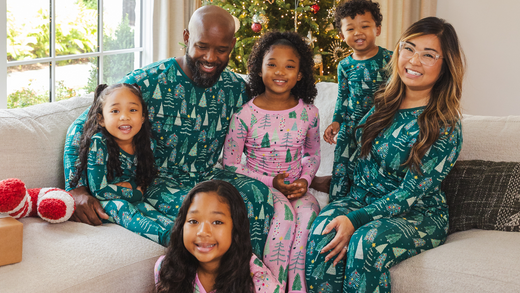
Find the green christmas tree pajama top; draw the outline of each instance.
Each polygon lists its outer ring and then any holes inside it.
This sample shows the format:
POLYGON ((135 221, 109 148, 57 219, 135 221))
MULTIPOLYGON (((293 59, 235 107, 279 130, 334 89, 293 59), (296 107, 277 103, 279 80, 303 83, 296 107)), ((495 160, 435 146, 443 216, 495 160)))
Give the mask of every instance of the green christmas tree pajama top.
MULTIPOLYGON (((357 154, 359 148, 352 154, 348 172, 352 175, 353 183, 347 196, 327 205, 313 223, 308 241, 306 265, 306 276, 309 292, 391 292, 389 268, 403 260, 444 243, 447 235, 448 223, 448 209, 445 196, 440 188, 441 182, 453 167, 462 146, 462 135, 459 123, 455 129, 442 129, 438 139, 422 158, 421 175, 412 172, 402 165, 408 157, 410 149, 417 139, 419 134, 417 118, 425 107, 399 110, 392 124, 375 139, 369 157, 359 158, 357 154), (347 256, 334 267, 331 261, 323 262, 327 253, 320 254, 320 250, 334 238, 335 230, 322 236, 323 229, 331 220, 340 215, 345 215, 350 219, 356 230, 349 242, 347 256)), ((359 145, 362 129, 357 129, 356 136, 359 145)), ((360 123, 364 122, 373 111, 372 109, 360 123)))
POLYGON ((349 182, 346 175, 349 157, 356 150, 356 144, 353 133, 355 127, 358 123, 373 106, 374 98, 374 94, 382 83, 386 80, 387 75, 384 68, 390 60, 392 56, 392 52, 380 47, 378 53, 373 57, 366 60, 354 60, 351 55, 341 61, 338 67, 338 95, 333 118, 333 122, 338 122, 340 125, 334 155, 334 159, 329 196, 330 201, 343 197, 347 194, 349 182))
POLYGON ((87 169, 88 186, 93 196, 97 198, 109 216, 108 222, 116 223, 140 235, 163 245, 167 245, 169 241, 169 231, 170 227, 173 223, 172 219, 158 212, 151 206, 143 201, 143 195, 137 188, 135 181, 137 162, 135 155, 131 155, 120 149, 119 158, 123 172, 122 176, 118 177, 114 176, 113 180, 108 180, 107 162, 108 158, 108 152, 106 140, 102 133, 98 133, 93 136, 89 151, 87 169), (114 184, 120 182, 128 182, 133 188, 126 188, 114 184))
MULTIPOLYGON (((235 74, 227 70, 222 73, 218 82, 210 88, 202 88, 195 85, 184 73, 173 57, 133 71, 120 82, 139 84, 149 112, 149 119, 152 125, 152 134, 157 142, 155 152, 155 161, 160 173, 146 191, 143 202, 149 208, 154 208, 154 214, 165 216, 173 222, 185 196, 193 186, 202 181, 215 179, 226 180, 237 188, 248 206, 252 207, 249 212, 251 239, 255 254, 261 257, 269 229, 273 211, 273 197, 268 187, 258 181, 242 175, 219 169, 213 168, 221 152, 231 117, 248 99, 245 90, 245 82, 235 74)), ((88 110, 87 109, 69 128, 65 145, 64 164, 65 168, 66 188, 70 190, 69 181, 75 170, 79 141, 88 110)), ((148 225, 142 228, 142 234, 150 234, 148 225)), ((87 185, 84 177, 80 185, 87 185)), ((171 223, 164 228, 170 229, 171 223)), ((154 218, 149 219, 155 222, 154 218)))

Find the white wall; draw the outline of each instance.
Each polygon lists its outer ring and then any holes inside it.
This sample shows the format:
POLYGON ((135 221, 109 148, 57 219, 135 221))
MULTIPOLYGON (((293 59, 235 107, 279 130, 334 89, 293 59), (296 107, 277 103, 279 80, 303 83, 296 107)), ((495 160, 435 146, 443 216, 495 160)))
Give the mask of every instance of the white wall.
POLYGON ((452 24, 456 30, 466 55, 467 61, 467 68, 463 94, 463 113, 474 115, 493 115, 497 116, 520 115, 520 0, 438 0, 437 16, 444 19, 452 24))

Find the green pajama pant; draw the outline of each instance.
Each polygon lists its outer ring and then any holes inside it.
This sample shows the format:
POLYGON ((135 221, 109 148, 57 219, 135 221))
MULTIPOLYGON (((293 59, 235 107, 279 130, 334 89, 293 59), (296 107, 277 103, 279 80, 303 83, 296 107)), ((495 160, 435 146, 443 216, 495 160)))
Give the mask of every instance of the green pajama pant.
POLYGON ((322 231, 329 222, 336 217, 358 209, 362 207, 361 203, 347 196, 326 206, 315 220, 311 228, 307 245, 306 272, 306 279, 309 293, 326 292, 391 292, 389 268, 394 265, 423 251, 431 249, 445 242, 447 234, 448 222, 448 215, 440 212, 434 213, 413 209, 407 214, 392 218, 382 218, 366 224, 355 231, 349 242, 347 256, 334 267, 332 264, 334 259, 324 262, 327 253, 319 254, 320 250, 332 240, 336 234, 335 230, 322 236, 322 231))
POLYGON ((341 123, 340 130, 338 133, 336 140, 336 146, 334 152, 334 158, 331 182, 330 186, 329 195, 329 202, 332 202, 347 195, 349 187, 349 178, 347 175, 347 168, 349 160, 349 151, 350 139, 347 139, 347 123, 341 123))
POLYGON ((173 217, 160 213, 153 208, 150 204, 141 201, 132 203, 122 199, 116 199, 114 200, 104 200, 100 201, 106 213, 110 216, 109 219, 104 221, 105 222, 118 224, 131 231, 160 244, 164 246, 168 245, 170 238, 170 231, 174 221, 173 217))
POLYGON ((274 212, 273 205, 273 196, 268 187, 261 182, 243 175, 221 169, 213 168, 210 172, 202 174, 188 173, 189 175, 182 178, 171 179, 164 174, 160 174, 148 188, 145 195, 145 201, 147 202, 161 213, 168 215, 170 219, 175 220, 179 209, 185 197, 196 184, 203 181, 212 180, 223 180, 232 184, 240 193, 243 198, 247 208, 250 227, 251 241, 254 253, 261 259, 262 254, 269 230, 272 217, 274 212))

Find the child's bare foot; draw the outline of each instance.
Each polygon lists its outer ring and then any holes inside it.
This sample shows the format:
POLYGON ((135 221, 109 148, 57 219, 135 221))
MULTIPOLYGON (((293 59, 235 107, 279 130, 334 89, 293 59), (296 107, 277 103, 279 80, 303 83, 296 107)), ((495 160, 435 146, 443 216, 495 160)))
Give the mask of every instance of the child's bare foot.
POLYGON ((310 187, 318 191, 323 192, 328 194, 329 192, 331 181, 331 176, 322 176, 320 177, 316 176, 312 181, 310 187))

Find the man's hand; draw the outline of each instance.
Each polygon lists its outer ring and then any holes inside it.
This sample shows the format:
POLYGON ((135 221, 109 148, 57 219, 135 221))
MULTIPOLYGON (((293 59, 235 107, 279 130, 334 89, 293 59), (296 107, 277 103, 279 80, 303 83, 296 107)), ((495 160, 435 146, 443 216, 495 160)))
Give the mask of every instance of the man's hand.
POLYGON ((126 188, 132 189, 132 187, 130 183, 128 182, 126 182, 122 181, 124 182, 115 183, 115 185, 126 188))
POLYGON ((287 184, 284 183, 284 179, 290 175, 286 173, 281 173, 276 176, 273 180, 273 187, 277 189, 289 199, 296 199, 302 196, 306 193, 308 188, 308 184, 307 180, 303 179, 296 179, 293 183, 287 184))
POLYGON ((330 189, 331 181, 331 177, 330 175, 328 176, 324 176, 318 177, 320 176, 315 176, 310 185, 310 188, 312 188, 318 191, 323 192, 328 194, 330 189))
POLYGON ((101 225, 102 223, 100 218, 104 219, 108 219, 109 217, 104 211, 104 210, 100 203, 97 199, 90 195, 86 187, 82 186, 68 192, 73 196, 76 206, 75 211, 70 219, 72 221, 85 223, 91 225, 101 225))
POLYGON ((332 122, 326 129, 324 133, 324 139, 327 143, 332 144, 336 144, 336 142, 334 139, 334 138, 337 134, 338 133, 340 128, 340 124, 337 122, 332 122))
POLYGON ((348 217, 344 216, 338 216, 331 221, 325 228, 321 234, 328 234, 334 229, 336 230, 336 234, 332 241, 323 248, 320 253, 324 253, 330 250, 332 251, 326 256, 325 261, 326 262, 331 259, 335 256, 338 255, 334 261, 334 266, 336 266, 339 261, 345 257, 351 237, 355 231, 354 227, 348 217))

